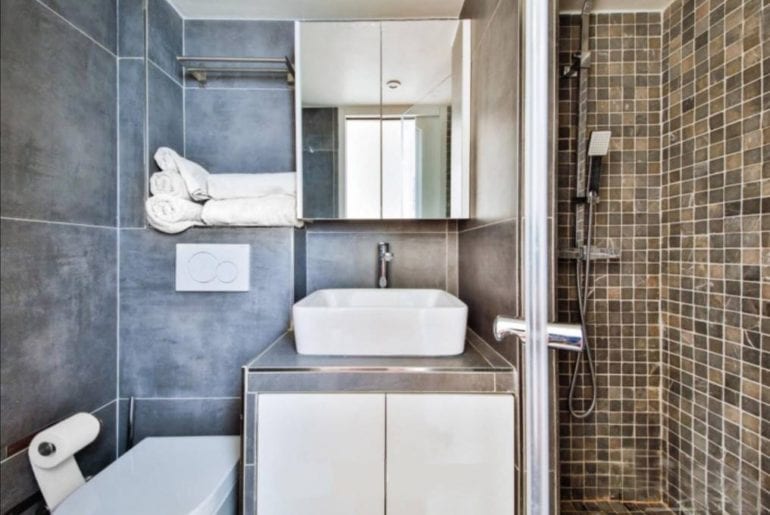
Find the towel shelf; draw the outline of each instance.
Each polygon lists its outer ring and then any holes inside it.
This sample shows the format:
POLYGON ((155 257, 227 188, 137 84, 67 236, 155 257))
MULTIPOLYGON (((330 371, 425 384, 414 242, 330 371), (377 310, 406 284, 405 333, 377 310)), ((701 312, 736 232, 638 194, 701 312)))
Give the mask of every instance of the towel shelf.
POLYGON ((232 76, 275 75, 285 75, 288 86, 294 85, 295 79, 295 68, 288 56, 275 58, 261 57, 212 57, 190 56, 181 56, 176 58, 183 67, 184 74, 193 77, 201 86, 205 85, 210 75, 223 76, 228 75, 232 76))

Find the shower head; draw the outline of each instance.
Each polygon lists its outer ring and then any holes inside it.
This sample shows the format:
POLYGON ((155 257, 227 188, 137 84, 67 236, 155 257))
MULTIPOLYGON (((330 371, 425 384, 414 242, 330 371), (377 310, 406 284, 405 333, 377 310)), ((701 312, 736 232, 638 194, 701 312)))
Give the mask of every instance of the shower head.
POLYGON ((611 136, 611 131, 594 131, 591 133, 588 150, 588 156, 606 156, 608 152, 610 138, 611 136))
POLYGON ((587 188, 588 186, 589 197, 598 198, 602 168, 602 157, 607 155, 609 148, 609 144, 611 135, 611 131, 593 131, 591 134, 588 149, 588 155, 590 158, 590 164, 587 188))
POLYGON ((592 7, 592 1, 590 0, 585 0, 584 4, 583 5, 582 14, 586 15, 591 13, 592 7))

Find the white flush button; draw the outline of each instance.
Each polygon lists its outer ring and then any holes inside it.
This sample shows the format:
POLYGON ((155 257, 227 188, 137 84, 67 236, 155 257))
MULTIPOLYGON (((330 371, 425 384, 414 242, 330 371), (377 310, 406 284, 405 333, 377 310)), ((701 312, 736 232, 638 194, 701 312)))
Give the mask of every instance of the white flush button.
POLYGON ((218 264, 216 271, 216 276, 221 282, 226 283, 231 283, 237 279, 238 274, 238 270, 236 265, 230 261, 223 261, 218 264))
POLYGON ((207 252, 200 252, 193 254, 186 264, 186 269, 193 281, 200 283, 209 283, 217 277, 216 270, 218 262, 215 256, 207 252))
POLYGON ((176 244, 176 291, 249 291, 250 246, 244 244, 176 244))

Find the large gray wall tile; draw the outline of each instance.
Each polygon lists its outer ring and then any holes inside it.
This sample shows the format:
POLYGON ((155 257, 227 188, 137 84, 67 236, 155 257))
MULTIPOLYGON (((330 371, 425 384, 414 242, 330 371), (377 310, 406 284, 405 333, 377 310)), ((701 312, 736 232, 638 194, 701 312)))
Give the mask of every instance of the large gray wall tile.
POLYGON ((64 18, 114 53, 117 53, 117 0, 41 0, 64 18))
POLYGON ((149 230, 125 230, 121 232, 121 331, 121 396, 167 397, 178 396, 236 396, 240 394, 240 367, 278 337, 288 327, 290 306, 293 302, 291 245, 293 236, 291 228, 269 229, 219 229, 195 230, 172 237, 149 230), (175 288, 175 247, 176 243, 251 243, 251 291, 242 293, 176 293, 175 288))
POLYGON ((294 56, 294 23, 290 21, 225 20, 188 20, 185 24, 185 49, 187 55, 198 56, 270 57, 294 56))
POLYGON ((232 90, 187 88, 185 103, 186 156, 214 172, 269 172, 294 171, 295 165, 293 105, 294 99, 293 92, 286 90, 232 90))
POLYGON ((307 232, 307 293, 324 288, 341 288, 376 287, 377 242, 381 241, 390 242, 395 257, 391 265, 391 274, 392 286, 398 288, 432 288, 445 289, 447 273, 446 233, 428 233, 422 234, 408 233, 363 232, 357 233, 307 232))
MULTIPOLYGON (((240 422, 241 400, 237 398, 181 398, 175 399, 167 398, 165 399, 135 399, 135 427, 134 444, 138 444, 143 438, 157 436, 192 436, 215 435, 240 435, 240 422)), ((125 413, 128 400, 121 399, 121 411, 125 413)), ((234 374, 237 378, 240 372, 236 370, 234 374)), ((120 447, 124 450, 123 442, 120 447)))
POLYGON ((167 146, 182 154, 184 145, 183 88, 167 76, 153 64, 148 65, 148 120, 149 170, 153 171, 158 169, 152 157, 159 146, 167 146))
POLYGON ((86 477, 95 475, 99 472, 114 460, 116 456, 116 443, 117 417, 118 413, 117 409, 118 403, 117 398, 102 408, 91 413, 101 421, 101 430, 96 440, 76 455, 81 470, 86 477))
POLYGON ((164 0, 148 0, 148 58, 155 63, 163 70, 181 83, 182 79, 182 69, 176 58, 183 55, 183 20, 171 4, 164 0))
MULTIPOLYGON (((499 223, 459 233, 459 289, 460 297, 469 307, 468 326, 488 342, 495 342, 492 332, 494 318, 500 314, 517 315, 517 265, 515 249, 517 245, 516 223, 512 221, 499 223)), ((512 349, 506 349, 496 343, 495 348, 512 361, 512 349)))
POLYGON ((119 17, 118 18, 119 30, 118 53, 119 57, 144 57, 144 48, 145 44, 144 33, 144 23, 143 0, 118 0, 119 17))
POLYGON ((147 187, 144 158, 145 88, 145 64, 143 59, 119 59, 119 165, 120 185, 119 208, 119 223, 121 227, 142 227, 144 223, 144 203, 147 187))
POLYGON ((116 357, 116 235, 115 229, 98 229, 87 227, 3 220, 1 224, 2 252, 2 312, 0 362, 3 386, 0 392, 3 408, 1 445, 5 445, 78 410, 92 410, 115 397, 116 357))
POLYGON ((466 227, 512 218, 517 215, 519 190, 518 177, 518 105, 519 101, 518 86, 517 38, 512 32, 515 27, 516 1, 502 1, 496 9, 473 55, 472 90, 472 117, 471 168, 472 184, 471 205, 472 219, 461 226, 466 227))
POLYGON ((0 152, 2 216, 106 225, 114 225, 116 221, 116 171, 117 163, 116 140, 116 59, 37 1, 5 0, 1 3, 2 45, 0 64, 1 89, 0 100, 1 148, 0 152))
MULTIPOLYGON (((5 513, 38 491, 38 487, 30 466, 27 452, 24 451, 0 463, 0 512, 5 513)), ((42 498, 39 506, 43 507, 42 498)))

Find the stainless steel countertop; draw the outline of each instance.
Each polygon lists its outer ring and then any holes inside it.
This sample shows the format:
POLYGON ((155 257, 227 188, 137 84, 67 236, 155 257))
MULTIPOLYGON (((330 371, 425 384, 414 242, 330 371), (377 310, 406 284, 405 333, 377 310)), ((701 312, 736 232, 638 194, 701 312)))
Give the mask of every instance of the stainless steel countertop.
POLYGON ((440 357, 392 357, 374 356, 370 357, 352 356, 321 356, 301 355, 296 352, 293 332, 286 332, 259 355, 245 366, 249 372, 300 371, 340 371, 428 373, 435 372, 512 372, 515 367, 475 334, 469 332, 464 353, 458 356, 440 357))

